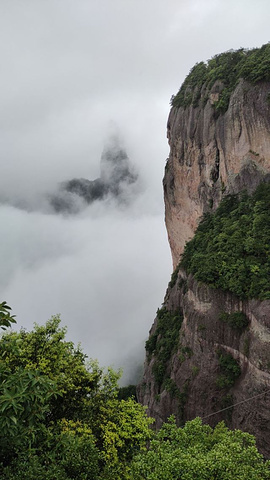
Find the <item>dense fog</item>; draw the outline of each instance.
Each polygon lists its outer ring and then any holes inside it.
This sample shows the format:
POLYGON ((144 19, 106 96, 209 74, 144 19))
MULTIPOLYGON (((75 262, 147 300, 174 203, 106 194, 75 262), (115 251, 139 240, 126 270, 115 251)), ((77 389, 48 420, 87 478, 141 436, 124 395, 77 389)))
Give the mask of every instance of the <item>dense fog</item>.
POLYGON ((136 381, 142 367, 145 341, 157 308, 161 305, 172 269, 170 253, 164 223, 162 180, 165 162, 169 152, 166 136, 166 125, 171 95, 176 93, 189 70, 195 63, 232 48, 260 46, 269 40, 269 1, 197 0, 147 0, 130 1, 122 0, 49 0, 45 2, 33 0, 0 2, 1 102, 0 120, 1 136, 0 148, 1 168, 0 184, 1 258, 0 283, 2 301, 7 301, 17 316, 17 328, 32 328, 34 322, 43 323, 53 315, 60 313, 63 325, 68 326, 68 338, 81 344, 89 357, 98 358, 101 364, 124 368, 124 383, 136 381))

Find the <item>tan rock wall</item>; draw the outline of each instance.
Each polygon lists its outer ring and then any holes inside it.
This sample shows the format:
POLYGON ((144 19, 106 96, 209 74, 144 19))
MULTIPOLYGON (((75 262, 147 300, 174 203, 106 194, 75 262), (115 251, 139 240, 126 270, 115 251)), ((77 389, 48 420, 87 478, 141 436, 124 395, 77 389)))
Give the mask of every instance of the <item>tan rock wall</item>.
MULTIPOLYGON (((180 424, 199 415, 212 425, 224 419, 230 428, 239 428, 255 435, 260 451, 270 459, 270 301, 243 301, 229 293, 211 289, 205 285, 199 285, 193 278, 180 271, 175 285, 166 292, 164 304, 169 311, 183 312, 184 319, 179 334, 178 351, 173 353, 167 365, 166 375, 178 389, 178 395, 172 394, 165 385, 156 385, 152 370, 156 356, 145 360, 144 379, 138 387, 139 401, 148 407, 149 414, 155 418, 157 428, 173 413, 180 424), (241 367, 241 374, 232 387, 218 388, 217 381, 220 371, 217 353, 219 348, 233 356, 241 367), (220 314, 224 312, 231 313, 236 311, 243 311, 249 319, 249 325, 244 331, 237 331, 220 320, 220 314), (182 355, 186 348, 190 348, 192 355, 182 355), (223 411, 228 403, 236 406, 223 411)), ((231 97, 229 107, 225 114, 217 116, 214 104, 222 84, 214 85, 207 102, 195 108, 172 108, 168 122, 168 139, 170 147, 170 155, 166 165, 164 180, 165 218, 174 269, 178 263, 186 242, 192 238, 202 214, 217 207, 223 195, 227 193, 236 193, 244 189, 251 193, 261 181, 270 181, 270 83, 262 83, 255 86, 241 80, 231 97)), ((156 330, 156 319, 149 334, 156 330)))
POLYGON ((226 113, 217 117, 214 107, 209 100, 205 106, 182 108, 172 108, 168 121, 168 139, 170 147, 170 155, 165 169, 164 184, 165 218, 169 241, 171 247, 174 269, 178 263, 185 244, 193 235, 202 214, 212 208, 216 208, 223 194, 227 192, 236 192, 245 187, 250 191, 256 187, 264 174, 270 173, 270 106, 269 99, 270 87, 269 83, 252 86, 246 82, 241 81, 232 95, 229 107, 226 113))

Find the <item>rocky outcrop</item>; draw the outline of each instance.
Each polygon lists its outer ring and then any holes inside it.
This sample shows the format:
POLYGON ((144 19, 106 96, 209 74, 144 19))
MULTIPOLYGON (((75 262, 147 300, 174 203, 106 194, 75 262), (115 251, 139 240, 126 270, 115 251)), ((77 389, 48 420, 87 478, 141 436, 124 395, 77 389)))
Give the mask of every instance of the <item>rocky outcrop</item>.
MULTIPOLYGON (((193 277, 182 270, 175 270, 164 300, 163 308, 172 315, 182 315, 182 323, 179 328, 175 344, 168 357, 163 355, 169 344, 162 332, 167 326, 160 327, 160 318, 156 318, 150 331, 143 379, 138 388, 138 400, 148 407, 149 414, 155 418, 157 428, 171 415, 175 415, 179 425, 199 415, 211 426, 224 419, 230 428, 239 428, 255 435, 258 447, 266 457, 270 457, 270 300, 242 300, 230 293, 217 290, 196 282, 193 277), (242 324, 234 320, 237 316, 243 320, 242 324)), ((166 165, 164 180, 165 218, 172 255, 174 268, 178 265, 185 243, 192 238, 201 217, 205 212, 216 209, 224 195, 247 190, 250 194, 262 182, 270 182, 270 83, 264 82, 252 85, 241 79, 230 97, 229 107, 225 113, 219 115, 214 107, 224 86, 221 81, 216 82, 208 93, 202 90, 199 105, 171 109, 168 122, 168 137, 170 148, 170 155, 166 165)))
POLYGON ((258 185, 264 176, 270 173, 270 82, 262 82, 254 86, 241 79, 230 99, 229 107, 225 114, 217 116, 214 106, 223 87, 222 82, 216 82, 206 97, 202 94, 202 100, 197 107, 190 106, 186 108, 172 108, 168 121, 168 139, 170 147, 170 155, 166 165, 164 180, 165 218, 169 241, 171 247, 174 269, 178 263, 185 244, 192 237, 197 226, 199 219, 204 212, 217 207, 223 194, 236 192, 244 188, 251 192, 258 185))
MULTIPOLYGON (((270 456, 270 336, 270 301, 247 300, 243 301, 229 293, 218 291, 197 283, 191 275, 187 277, 184 271, 179 271, 175 285, 167 290, 164 305, 171 312, 183 312, 183 322, 179 332, 177 347, 167 363, 163 384, 157 385, 153 367, 157 359, 155 354, 146 356, 144 378, 138 389, 139 400, 148 407, 149 415, 156 419, 156 426, 159 427, 171 414, 175 415, 179 425, 186 421, 199 416, 212 426, 224 419, 228 426, 250 432, 256 436, 258 449, 268 457, 270 456), (246 316, 247 324, 242 328, 235 328, 222 319, 225 313, 229 314, 240 312, 246 316), (236 376, 230 376, 230 365, 233 369, 236 364, 240 367, 236 376), (221 357, 228 360, 228 369, 220 362, 221 357)), ((150 332, 150 338, 154 333, 157 327, 157 318, 150 332)))

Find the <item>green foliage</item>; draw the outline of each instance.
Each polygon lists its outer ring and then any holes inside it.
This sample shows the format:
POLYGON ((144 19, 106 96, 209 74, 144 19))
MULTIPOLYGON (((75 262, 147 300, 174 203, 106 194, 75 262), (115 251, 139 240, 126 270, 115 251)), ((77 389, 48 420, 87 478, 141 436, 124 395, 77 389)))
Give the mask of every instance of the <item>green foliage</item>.
MULTIPOLYGON (((96 362, 86 363, 84 354, 71 343, 65 341, 65 329, 60 328, 58 319, 54 319, 42 327, 35 326, 33 332, 5 333, 0 342, 0 477, 6 480, 103 480, 120 480, 213 479, 264 480, 270 478, 269 462, 264 463, 262 457, 256 449, 254 437, 239 431, 231 432, 221 423, 213 430, 199 419, 189 422, 182 429, 177 427, 172 419, 165 423, 159 432, 154 432, 150 427, 152 420, 146 416, 145 409, 132 398, 119 400, 117 382, 119 374, 110 369, 103 371, 96 362), (70 398, 75 386, 81 395, 77 397, 79 408, 74 404, 68 409, 65 402, 59 403, 59 398, 70 398)), ((187 397, 189 385, 187 380, 181 393, 172 381, 167 380, 166 387, 179 401, 179 410, 183 409, 187 397)), ((165 320, 176 327, 165 308, 159 315, 161 332, 166 329, 165 320)), ((226 370, 235 372, 230 360, 220 353, 220 365, 226 370)), ((155 343, 158 350, 159 338, 155 343)))
POLYGON ((183 428, 177 428, 173 418, 170 418, 155 435, 151 442, 148 450, 137 455, 132 464, 132 480, 211 480, 215 479, 222 480, 268 480, 270 476, 270 462, 264 462, 263 458, 256 449, 254 438, 250 435, 237 430, 233 431, 228 430, 223 423, 219 423, 214 429, 207 425, 202 425, 202 421, 198 418, 186 423, 183 428))
POLYGON ((101 387, 100 382, 104 380, 103 373, 95 362, 88 364, 86 362, 86 357, 79 347, 75 347, 73 343, 65 340, 66 328, 60 328, 60 318, 56 315, 43 326, 35 325, 33 331, 29 332, 24 331, 7 333, 4 334, 0 343, 0 355, 4 360, 11 372, 14 373, 21 368, 28 370, 34 371, 38 370, 41 374, 45 375, 55 382, 58 390, 61 395, 56 398, 51 398, 48 420, 56 420, 59 418, 74 418, 75 411, 78 419, 82 419, 85 411, 85 398, 90 398, 95 397, 97 392, 110 395, 117 391, 117 380, 119 376, 114 380, 114 385, 111 392, 106 392, 106 388, 101 387))
POLYGON ((198 366, 194 365, 193 367, 192 365, 192 376, 195 377, 197 376, 200 370, 198 366))
POLYGON ((218 353, 218 361, 221 372, 216 381, 217 386, 222 389, 223 388, 227 388, 233 386, 236 380, 241 374, 241 369, 238 362, 233 358, 231 354, 223 352, 222 350, 218 350, 217 355, 218 353))
POLYGON ((259 48, 257 48, 249 51, 245 62, 242 62, 241 67, 241 71, 240 73, 242 77, 254 84, 260 81, 270 81, 270 43, 268 43, 259 48))
MULTIPOLYGON (((207 77, 207 65, 203 62, 201 62, 196 64, 190 71, 188 75, 182 85, 177 95, 173 96, 171 100, 171 105, 175 107, 179 107, 181 106, 186 107, 192 103, 193 99, 193 93, 195 89, 200 90, 205 82, 207 77)), ((194 102, 198 102, 198 98, 194 98, 194 102)))
POLYGON ((175 269, 171 276, 171 279, 168 285, 171 288, 173 288, 176 283, 177 280, 180 267, 180 265, 178 265, 175 269))
POLYGON ((128 398, 132 398, 132 397, 137 401, 136 385, 127 385, 129 386, 120 387, 118 393, 118 400, 127 400, 128 398))
POLYGON ((1 303, 0 304, 0 325, 1 329, 5 330, 10 327, 12 323, 16 323, 15 316, 10 314, 11 308, 12 307, 9 307, 5 301, 1 303))
POLYGON ((49 410, 49 403, 52 398, 56 398, 59 393, 54 382, 47 377, 42 375, 37 371, 33 371, 19 368, 14 374, 1 362, 0 401, 0 462, 7 463, 11 457, 22 449, 30 448, 42 432, 42 426, 46 420, 46 415, 49 410))
POLYGON ((270 184, 261 183, 256 190, 253 195, 249 196, 244 192, 240 195, 228 195, 221 202, 215 213, 204 215, 192 240, 186 244, 180 264, 188 273, 192 273, 197 280, 207 284, 214 288, 220 288, 231 292, 241 298, 247 298, 270 299, 270 286, 269 282, 270 274, 270 184))
POLYGON ((183 294, 187 293, 188 289, 187 282, 187 280, 183 278, 180 278, 178 284, 178 288, 181 289, 183 294))
POLYGON ((244 312, 239 311, 237 312, 229 313, 225 312, 221 313, 219 317, 219 318, 222 322, 226 323, 232 328, 236 330, 241 331, 248 327, 249 323, 249 321, 247 317, 244 312))
POLYGON ((152 432, 148 425, 153 424, 153 419, 147 417, 145 413, 145 408, 131 399, 124 401, 110 400, 103 409, 104 417, 101 416, 102 444, 101 455, 103 478, 107 480, 118 480, 129 479, 130 463, 136 452, 143 451, 146 447, 146 442, 152 437, 152 432))
MULTIPOLYGON (((4 475, 3 479, 8 480, 45 480, 71 480, 71 478, 67 476, 65 472, 61 466, 54 463, 50 463, 44 458, 42 458, 38 455, 33 454, 29 457, 27 456, 21 455, 9 466, 4 469, 4 475)), ((92 480, 96 480, 97 477, 92 477, 92 480)))
POLYGON ((177 312, 169 312, 165 306, 157 311, 157 324, 155 332, 150 336, 146 343, 146 350, 149 357, 154 354, 155 356, 155 361, 153 367, 153 373, 155 378, 156 384, 160 387, 165 378, 167 366, 172 354, 176 352, 179 340, 179 331, 182 324, 183 318, 181 314, 177 312))
POLYGON ((193 353, 192 349, 188 346, 183 346, 185 347, 181 347, 181 352, 186 355, 187 355, 188 358, 192 358, 190 357, 194 354, 193 353))
POLYGON ((167 378, 164 382, 164 387, 166 391, 170 394, 171 398, 176 399, 177 401, 178 419, 180 422, 184 422, 184 410, 186 403, 188 399, 188 391, 189 389, 190 379, 187 379, 184 383, 182 389, 179 389, 175 381, 170 378, 167 378))
POLYGON ((145 415, 145 409, 132 398, 125 400, 118 400, 118 381, 120 374, 109 368, 106 372, 98 366, 97 362, 88 362, 80 348, 75 348, 74 344, 65 340, 66 329, 60 328, 60 319, 55 317, 44 326, 35 325, 34 330, 28 333, 24 331, 4 333, 0 342, 0 477, 8 479, 54 479, 59 480, 80 479, 103 480, 128 478, 129 463, 133 454, 144 446, 151 435, 149 424, 153 421, 145 415))
POLYGON ((231 50, 213 57, 206 63, 202 62, 198 63, 193 67, 183 83, 177 95, 173 96, 171 100, 171 105, 175 107, 186 107, 190 105, 194 107, 198 106, 202 95, 203 104, 208 95, 204 92, 209 92, 216 81, 220 80, 224 86, 215 105, 217 113, 224 113, 228 107, 231 94, 235 88, 241 77, 254 84, 264 80, 269 82, 270 78, 270 43, 258 48, 249 50, 241 49, 235 51, 231 50))
POLYGON ((99 453, 95 444, 95 440, 89 428, 79 422, 75 422, 63 420, 55 427, 50 427, 43 438, 42 448, 31 449, 20 454, 4 471, 5 479, 13 480, 18 478, 28 480, 44 479, 57 480, 86 479, 97 480, 99 471, 99 453))
POLYGON ((171 397, 174 398, 178 397, 180 392, 175 382, 175 381, 170 378, 167 378, 164 385, 166 391, 170 393, 171 397))
POLYGON ((64 419, 59 423, 60 430, 58 435, 56 435, 53 429, 51 433, 53 450, 52 448, 52 457, 53 463, 57 463, 65 472, 68 477, 73 479, 84 478, 97 478, 99 470, 98 462, 99 454, 96 444, 96 440, 92 433, 91 429, 87 425, 80 422, 68 421, 64 419))

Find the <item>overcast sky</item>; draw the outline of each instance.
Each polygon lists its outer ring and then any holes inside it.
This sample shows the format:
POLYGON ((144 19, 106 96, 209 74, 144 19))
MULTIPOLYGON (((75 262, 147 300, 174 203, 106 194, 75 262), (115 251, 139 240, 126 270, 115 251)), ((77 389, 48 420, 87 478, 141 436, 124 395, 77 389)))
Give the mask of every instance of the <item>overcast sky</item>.
POLYGON ((32 328, 33 322, 43 323, 54 314, 61 313, 62 323, 68 326, 69 338, 82 344, 85 352, 105 365, 124 366, 126 381, 134 380, 134 373, 142 362, 144 343, 157 309, 161 305, 172 268, 164 221, 162 182, 164 165, 169 152, 166 137, 166 126, 171 95, 176 93, 191 67, 197 62, 230 49, 258 47, 269 41, 270 1, 263 0, 0 0, 0 44, 1 64, 0 97, 0 150, 1 172, 0 179, 1 263, 0 278, 1 298, 11 305, 20 327, 32 328), (109 200, 95 203, 73 216, 57 215, 47 208, 47 194, 57 191, 58 184, 73 177, 95 179, 100 175, 100 156, 111 132, 117 130, 129 158, 139 173, 142 188, 125 207, 109 200))

